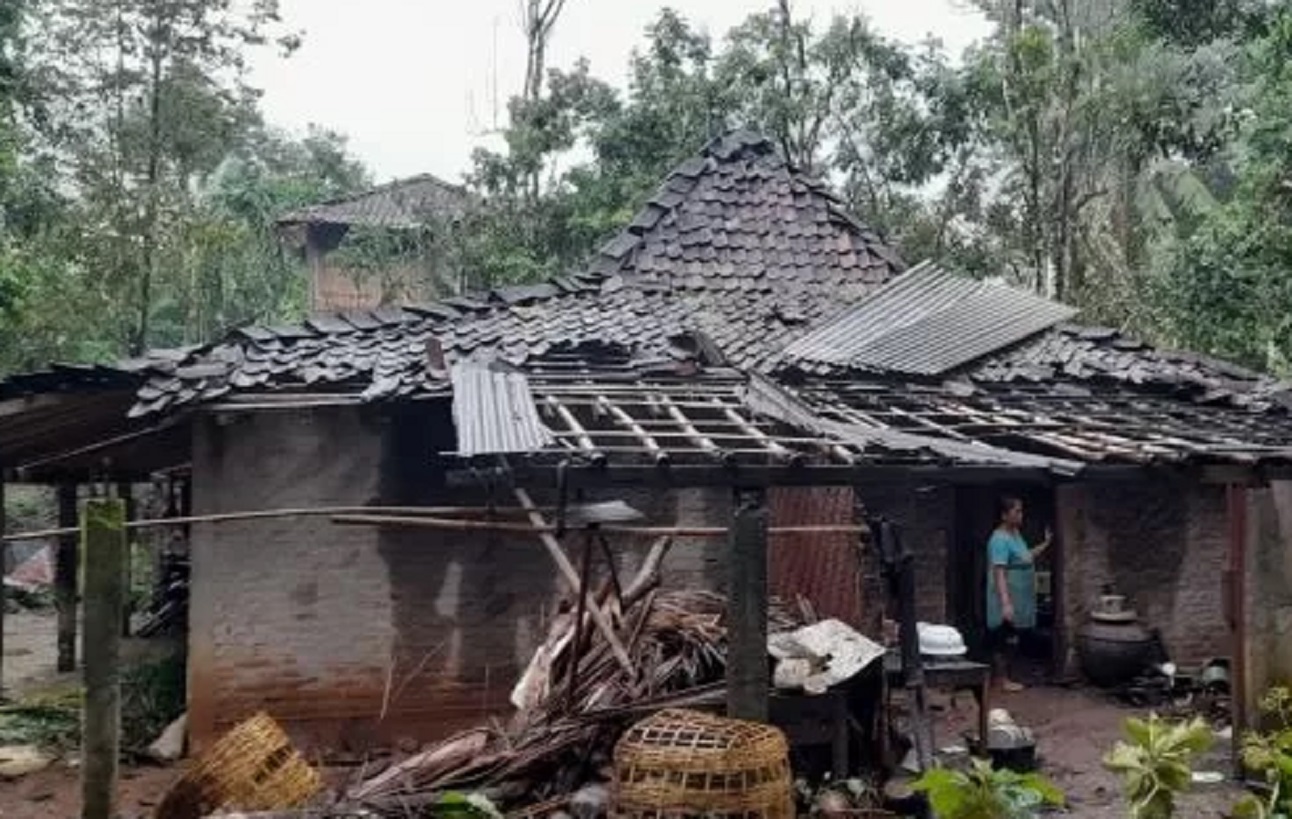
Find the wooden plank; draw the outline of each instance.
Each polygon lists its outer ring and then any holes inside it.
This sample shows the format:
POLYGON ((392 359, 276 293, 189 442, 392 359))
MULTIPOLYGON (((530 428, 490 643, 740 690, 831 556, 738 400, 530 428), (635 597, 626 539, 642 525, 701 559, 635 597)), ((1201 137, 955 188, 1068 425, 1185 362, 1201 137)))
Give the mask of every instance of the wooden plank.
MULTIPOLYGON (((635 678, 636 672, 626 650, 615 633, 613 626, 604 612, 594 599, 589 601, 589 610, 595 623, 601 631, 618 662, 631 678, 635 678)), ((573 589, 580 590, 579 575, 565 554, 555 536, 548 532, 544 531, 539 533, 540 540, 557 566, 560 572, 573 589)), ((526 490, 518 488, 513 491, 519 504, 528 511, 528 518, 534 528, 547 529, 546 521, 526 490)))
POLYGON ((73 484, 62 484, 57 489, 58 520, 63 534, 59 536, 56 554, 54 583, 57 614, 57 670, 61 673, 74 672, 76 665, 79 561, 79 541, 76 528, 78 520, 77 499, 77 486, 73 484))
POLYGON ((728 601, 728 648, 726 674, 727 715, 732 718, 766 722, 769 714, 768 693, 771 682, 767 654, 767 608, 768 604, 767 539, 767 513, 765 492, 759 489, 745 489, 737 492, 736 507, 730 534, 728 601))
MULTIPOLYGON (((132 547, 130 538, 127 537, 123 560, 124 582, 126 591, 121 623, 122 632, 122 638, 129 638, 131 629, 131 619, 133 612, 131 588, 133 584, 132 547)), ((137 513, 137 506, 133 494, 133 486, 129 483, 120 483, 118 487, 118 495, 124 503, 125 525, 128 529, 130 522, 134 520, 137 513)))
POLYGON ((120 751, 120 626, 125 597, 124 558, 126 549, 125 504, 119 499, 97 499, 87 502, 83 520, 85 552, 86 624, 84 683, 85 688, 82 728, 82 819, 114 819, 117 815, 118 762, 120 751))
MULTIPOLYGON (((823 465, 761 465, 734 463, 729 465, 666 466, 612 464, 601 468, 571 464, 565 471, 568 487, 573 488, 646 486, 666 488, 756 486, 827 486, 864 485, 889 486, 900 483, 917 486, 927 482, 965 485, 1010 482, 1050 483, 1058 478, 1040 468, 1002 465, 956 466, 891 464, 823 465)), ((491 473, 501 480, 532 486, 555 486, 558 466, 517 462, 491 473)), ((463 469, 448 472, 448 486, 478 488, 482 471, 463 469)))

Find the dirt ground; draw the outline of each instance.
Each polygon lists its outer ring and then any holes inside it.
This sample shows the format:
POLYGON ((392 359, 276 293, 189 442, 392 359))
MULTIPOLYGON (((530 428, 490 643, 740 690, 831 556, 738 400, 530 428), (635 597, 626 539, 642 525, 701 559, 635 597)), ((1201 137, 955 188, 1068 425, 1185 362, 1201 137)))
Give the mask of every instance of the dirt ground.
MULTIPOLYGON (((1016 694, 994 694, 991 707, 1007 709, 1018 724, 1031 728, 1038 741, 1038 752, 1043 772, 1067 795, 1070 815, 1098 819, 1124 819, 1128 813, 1120 797, 1119 781, 1102 767, 1101 759, 1122 737, 1122 720, 1136 713, 1120 706, 1094 691, 1038 686, 1016 694)), ((1199 785, 1178 804, 1177 815, 1191 819, 1208 819, 1226 816, 1242 790, 1228 781, 1219 785, 1199 785)), ((960 739, 966 731, 976 731, 976 707, 971 696, 962 693, 951 710, 947 697, 936 697, 933 702, 946 708, 939 717, 934 740, 939 747, 964 744, 960 739)), ((1195 769, 1199 771, 1220 771, 1228 777, 1231 770, 1228 740, 1218 739, 1212 750, 1195 769)))
MULTIPOLYGON (((1102 768, 1101 758, 1121 736, 1121 723, 1131 712, 1090 691, 1037 687, 1017 694, 997 695, 991 705, 1009 710, 1018 723, 1034 729, 1044 772, 1064 791, 1070 802, 1069 815, 1091 819, 1125 819, 1117 780, 1102 768)), ((52 612, 26 612, 5 617, 4 691, 16 697, 61 680, 54 672, 56 622, 52 612)), ((17 781, 0 782, 0 819, 66 819, 79 813, 79 775, 75 758, 58 762, 46 770, 17 781)), ((178 776, 178 768, 127 767, 123 770, 120 802, 122 819, 140 819, 149 815, 168 785, 178 776)), ((934 694, 933 703, 940 708, 935 739, 939 747, 962 744, 961 737, 975 726, 976 708, 971 697, 962 693, 953 706, 948 697, 934 694)), ((1191 819, 1207 819, 1224 816, 1240 792, 1228 783, 1216 786, 1200 786, 1179 805, 1179 815, 1191 819)), ((1218 740, 1216 749, 1199 768, 1229 773, 1228 744, 1218 740)))

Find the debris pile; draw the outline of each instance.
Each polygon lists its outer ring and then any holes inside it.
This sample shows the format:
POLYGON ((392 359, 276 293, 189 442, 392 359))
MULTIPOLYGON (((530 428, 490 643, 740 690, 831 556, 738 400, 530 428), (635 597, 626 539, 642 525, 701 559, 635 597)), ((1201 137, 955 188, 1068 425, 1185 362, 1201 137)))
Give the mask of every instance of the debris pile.
MULTIPOLYGON (((519 709, 508 725, 486 725, 447 739, 348 788, 340 802, 378 809, 406 809, 409 804, 431 804, 445 789, 480 790, 501 805, 544 803, 563 807, 583 785, 608 779, 614 742, 629 722, 660 708, 714 705, 722 703, 726 636, 724 596, 712 592, 691 590, 653 591, 656 581, 631 584, 621 596, 607 589, 601 595, 629 664, 626 669, 610 640, 584 616, 582 628, 575 627, 579 617, 568 612, 559 617, 511 696, 519 709)), ((806 612, 774 600, 769 608, 769 631, 789 631, 804 623, 806 612)))

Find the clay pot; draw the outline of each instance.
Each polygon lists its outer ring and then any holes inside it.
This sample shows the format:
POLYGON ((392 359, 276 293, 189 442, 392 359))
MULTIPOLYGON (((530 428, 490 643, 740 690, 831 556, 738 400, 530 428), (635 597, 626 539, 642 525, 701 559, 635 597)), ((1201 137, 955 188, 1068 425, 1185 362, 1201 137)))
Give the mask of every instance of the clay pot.
POLYGON ((1091 612, 1089 621, 1078 629, 1076 643, 1077 656, 1083 673, 1094 684, 1101 687, 1114 687, 1128 682, 1144 671, 1151 662, 1155 646, 1155 639, 1151 632, 1140 624, 1135 611, 1125 608, 1125 599, 1114 594, 1100 597, 1098 607, 1091 612))

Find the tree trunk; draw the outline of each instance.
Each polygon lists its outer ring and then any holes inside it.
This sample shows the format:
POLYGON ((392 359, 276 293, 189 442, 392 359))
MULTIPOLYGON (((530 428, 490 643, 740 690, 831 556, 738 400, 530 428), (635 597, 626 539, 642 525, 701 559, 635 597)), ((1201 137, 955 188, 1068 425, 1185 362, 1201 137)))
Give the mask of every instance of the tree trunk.
POLYGON ((157 239, 159 212, 158 193, 161 159, 161 117, 160 104, 163 67, 163 56, 160 43, 161 34, 159 25, 154 31, 153 53, 150 58, 149 119, 149 134, 146 179, 146 207, 142 241, 142 257, 137 328, 131 351, 133 356, 140 356, 147 350, 150 322, 152 287, 157 259, 157 239))

